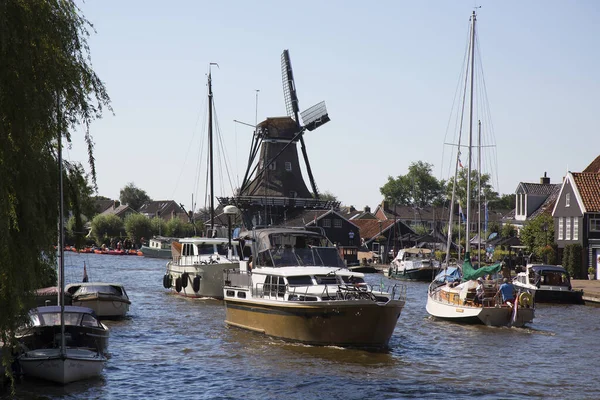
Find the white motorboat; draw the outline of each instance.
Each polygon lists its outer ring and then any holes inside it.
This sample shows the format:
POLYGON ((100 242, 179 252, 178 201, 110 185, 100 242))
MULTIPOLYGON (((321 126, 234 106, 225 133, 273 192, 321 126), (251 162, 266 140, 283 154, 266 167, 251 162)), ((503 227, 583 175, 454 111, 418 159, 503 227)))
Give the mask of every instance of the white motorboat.
POLYGON ((229 248, 229 238, 214 238, 200 237, 198 238, 184 238, 179 240, 181 247, 181 255, 175 255, 172 261, 167 262, 167 271, 163 278, 163 286, 172 290, 177 294, 187 297, 207 297, 219 299, 223 297, 223 270, 239 268, 239 243, 235 240, 231 241, 231 248, 229 248))
POLYGON ((325 345, 381 349, 387 347, 405 303, 406 289, 405 285, 397 284, 387 290, 366 284, 363 274, 350 271, 343 263, 336 248, 321 234, 301 229, 279 228, 267 228, 252 230, 243 236, 245 246, 252 248, 253 261, 240 261, 240 270, 230 270, 225 272, 224 300, 226 308, 225 324, 282 339, 312 345, 325 345))
POLYGON ((93 310, 99 318, 123 318, 129 310, 131 302, 122 284, 116 283, 92 282, 78 283, 70 284, 65 287, 65 292, 71 294, 71 304, 75 306, 87 307, 93 310))
POLYGON ((517 288, 533 293, 536 302, 545 303, 558 303, 583 304, 583 292, 579 290, 573 290, 570 281, 570 277, 565 268, 559 265, 533 264, 528 264, 525 271, 517 274, 513 281, 513 285, 517 288))

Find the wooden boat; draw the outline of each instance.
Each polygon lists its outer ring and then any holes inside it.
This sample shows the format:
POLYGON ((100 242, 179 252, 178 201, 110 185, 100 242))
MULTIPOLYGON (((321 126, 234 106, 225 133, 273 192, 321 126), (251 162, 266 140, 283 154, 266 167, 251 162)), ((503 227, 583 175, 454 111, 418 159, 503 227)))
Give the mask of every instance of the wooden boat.
POLYGON ((240 261, 240 270, 229 270, 225 272, 224 300, 226 308, 225 324, 282 339, 313 345, 325 345, 379 349, 386 348, 405 303, 405 286, 397 284, 387 291, 374 288, 364 282, 364 274, 353 272, 347 269, 334 246, 321 234, 300 229, 278 228, 267 228, 249 232, 243 237, 245 244, 252 249, 252 268, 248 261, 240 261))
POLYGON ((131 302, 122 284, 116 283, 94 282, 78 283, 70 284, 65 287, 65 292, 70 294, 72 304, 75 306, 87 307, 93 310, 99 318, 123 318, 129 310, 131 302))

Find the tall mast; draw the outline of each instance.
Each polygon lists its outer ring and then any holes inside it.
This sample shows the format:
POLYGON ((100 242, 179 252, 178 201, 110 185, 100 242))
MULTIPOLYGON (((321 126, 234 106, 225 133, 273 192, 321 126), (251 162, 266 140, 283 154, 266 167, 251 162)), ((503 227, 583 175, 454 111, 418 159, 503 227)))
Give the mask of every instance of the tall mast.
POLYGON ((481 122, 479 119, 478 124, 478 168, 477 166, 478 174, 478 201, 477 199, 478 213, 478 261, 481 265, 479 258, 481 257, 481 152, 482 148, 481 141, 481 122))
POLYGON ((209 109, 208 118, 209 149, 209 165, 210 173, 209 171, 210 187, 210 232, 211 236, 214 236, 214 188, 213 165, 213 105, 213 98, 210 66, 215 64, 210 62, 209 66, 208 83, 208 105, 209 109))
MULTIPOLYGON (((470 205, 471 183, 472 155, 473 120, 473 109, 474 103, 473 99, 474 87, 474 70, 475 36, 476 13, 473 11, 471 19, 472 22, 470 52, 470 67, 471 71, 470 78, 470 109, 469 130, 468 163, 467 186, 467 197, 466 236, 465 234, 466 245, 469 246, 469 242, 470 214, 470 205)), ((469 251, 469 247, 467 247, 467 252, 469 251)))
POLYGON ((63 176, 62 153, 62 134, 60 116, 60 98, 58 95, 57 104, 58 146, 57 152, 58 156, 57 156, 59 167, 59 202, 58 243, 59 267, 59 281, 58 285, 59 295, 59 304, 61 308, 60 320, 61 322, 61 335, 60 350, 62 357, 66 354, 64 310, 65 303, 64 288, 64 233, 63 235, 64 225, 63 218, 64 212, 63 205, 64 201, 63 194, 63 176))

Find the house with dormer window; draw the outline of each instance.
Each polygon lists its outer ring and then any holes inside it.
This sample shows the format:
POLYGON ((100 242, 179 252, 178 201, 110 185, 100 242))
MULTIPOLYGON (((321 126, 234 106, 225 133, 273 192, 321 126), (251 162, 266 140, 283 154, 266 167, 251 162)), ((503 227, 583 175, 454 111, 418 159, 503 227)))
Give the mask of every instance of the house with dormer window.
POLYGON ((580 244, 583 249, 582 271, 578 271, 582 277, 586 275, 588 267, 592 266, 596 268, 597 274, 600 266, 600 172, 583 172, 579 173, 569 172, 564 179, 552 213, 555 229, 555 238, 559 251, 559 259, 562 259, 562 251, 568 244, 580 244))
POLYGON ((520 182, 515 192, 515 209, 503 219, 503 223, 509 223, 513 225, 520 231, 527 222, 546 212, 550 213, 560 190, 561 184, 550 184, 550 178, 544 172, 544 176, 540 178, 540 182, 536 183, 520 182))

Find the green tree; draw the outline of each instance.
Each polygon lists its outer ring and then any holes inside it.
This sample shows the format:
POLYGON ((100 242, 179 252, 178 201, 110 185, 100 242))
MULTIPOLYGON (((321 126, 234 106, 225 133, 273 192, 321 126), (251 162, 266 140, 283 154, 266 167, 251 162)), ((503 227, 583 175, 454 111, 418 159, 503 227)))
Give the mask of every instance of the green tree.
POLYGON ((155 235, 160 235, 165 236, 167 231, 166 224, 166 223, 162 218, 158 217, 150 218, 152 234, 155 235))
POLYGON ((149 218, 144 215, 137 213, 132 213, 126 217, 124 221, 124 225, 125 231, 128 237, 135 243, 139 243, 142 238, 148 238, 152 235, 152 231, 151 222, 149 218))
MULTIPOLYGON (((93 153, 93 139, 89 131, 90 123, 102 114, 103 108, 109 106, 110 101, 103 84, 92 68, 87 40, 91 26, 72 0, 47 1, 43 0, 7 0, 0 2, 0 252, 0 302, 2 309, 0 316, 0 339, 5 347, 15 348, 17 344, 14 336, 17 328, 26 320, 34 289, 56 282, 55 268, 56 262, 54 247, 57 241, 58 201, 58 182, 57 141, 59 137, 68 144, 71 140, 70 129, 83 125, 92 179, 95 188, 95 169, 93 153)), ((2 362, 10 376, 9 360, 11 351, 5 351, 2 362)), ((67 168, 64 174, 68 182, 71 176, 67 168)))
POLYGON ((527 223, 521 231, 520 236, 522 244, 526 246, 528 251, 534 254, 534 255, 538 261, 552 264, 556 264, 556 254, 554 242, 554 226, 552 216, 548 214, 542 214, 527 223))
POLYGON ((563 258, 562 263, 563 267, 567 270, 571 277, 576 278, 580 277, 582 274, 582 246, 578 243, 566 245, 563 252, 563 258))
MULTIPOLYGON (((458 175, 455 197, 463 207, 465 207, 467 198, 467 176, 468 172, 466 168, 460 168, 458 175)), ((498 200, 498 193, 494 191, 490 183, 490 174, 481 174, 481 195, 482 205, 484 200, 494 203, 498 200)), ((479 175, 478 170, 471 170, 471 195, 470 197, 472 205, 477 199, 477 194, 479 175)), ((451 198, 453 189, 453 183, 451 180, 446 186, 446 193, 449 199, 451 198)))
POLYGON ((398 205, 414 205, 421 207, 443 202, 444 181, 438 181, 432 174, 432 169, 433 165, 422 161, 412 162, 406 175, 401 175, 396 178, 389 176, 387 181, 380 189, 380 191, 386 201, 398 205))
POLYGON ((325 192, 320 194, 319 196, 320 200, 331 201, 338 201, 338 198, 334 194, 329 191, 325 191, 325 192))
POLYGON ((144 190, 137 188, 133 182, 129 182, 125 187, 120 190, 120 200, 122 204, 126 204, 135 210, 138 211, 143 204, 152 200, 147 194, 144 190))
POLYGON ((194 227, 191 223, 187 222, 183 222, 180 218, 173 218, 166 223, 165 231, 166 236, 177 237, 186 237, 193 236, 195 232, 194 231, 194 227))
POLYGON ((518 232, 516 227, 513 225, 509 223, 502 225, 501 231, 500 232, 500 236, 504 238, 515 237, 516 237, 518 232))
POLYGON ((489 207, 494 210, 511 209, 515 208, 516 195, 514 194, 504 194, 496 199, 492 199, 489 203, 489 207))
POLYGON ((96 241, 96 245, 109 244, 110 238, 120 237, 125 231, 124 223, 120 218, 113 214, 105 215, 100 214, 94 217, 91 224, 92 228, 92 234, 96 241))

